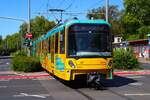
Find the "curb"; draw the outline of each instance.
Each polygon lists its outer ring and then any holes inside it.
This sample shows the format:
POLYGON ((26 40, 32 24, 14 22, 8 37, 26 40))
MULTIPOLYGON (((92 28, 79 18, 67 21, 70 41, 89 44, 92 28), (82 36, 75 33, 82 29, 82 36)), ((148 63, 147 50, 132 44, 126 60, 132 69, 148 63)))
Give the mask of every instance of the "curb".
POLYGON ((124 76, 131 75, 150 75, 150 70, 145 70, 141 71, 118 71, 114 72, 114 75, 124 76))
MULTIPOLYGON (((47 73, 37 73, 39 74, 36 73, 32 74, 34 73, 30 74, 21 74, 6 76, 0 76, 0 80, 4 80, 17 79, 34 79, 45 78, 52 79, 51 75, 50 75, 47 73)), ((150 70, 144 70, 140 71, 116 71, 115 70, 114 75, 121 76, 136 75, 150 75, 150 70)))
POLYGON ((34 75, 26 76, 28 75, 24 76, 17 76, 19 75, 15 76, 0 76, 0 80, 4 80, 17 79, 32 79, 43 78, 47 78, 51 79, 50 75, 46 74, 41 75, 43 74, 39 75, 34 75))

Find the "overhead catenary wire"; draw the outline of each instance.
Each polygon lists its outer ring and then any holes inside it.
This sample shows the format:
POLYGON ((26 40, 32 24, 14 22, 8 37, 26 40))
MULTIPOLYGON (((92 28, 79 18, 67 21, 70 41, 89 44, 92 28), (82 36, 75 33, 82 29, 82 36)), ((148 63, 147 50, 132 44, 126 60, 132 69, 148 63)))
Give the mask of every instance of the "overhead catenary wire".
MULTIPOLYGON (((104 1, 105 0, 99 0, 95 3, 90 6, 91 7, 85 8, 87 9, 82 12, 76 12, 68 11, 68 9, 70 9, 75 3, 74 4, 75 0, 71 0, 71 2, 68 2, 71 4, 67 4, 69 5, 65 8, 61 10, 65 10, 62 12, 48 12, 48 9, 47 11, 42 13, 37 13, 43 15, 47 15, 47 16, 51 14, 51 16, 53 16, 58 22, 58 19, 60 18, 56 17, 56 15, 61 13, 61 17, 63 15, 69 16, 73 16, 84 15, 88 13, 90 11, 88 10, 92 8, 96 6, 94 5, 96 5, 104 1)), ((63 4, 63 6, 66 2, 66 0, 61 0, 58 4, 58 5, 57 4, 57 8, 51 6, 49 3, 50 0, 48 0, 47 5, 47 10, 49 7, 53 9, 58 9, 61 7, 58 7, 59 6, 61 5, 59 4, 63 4)), ((103 14, 105 13, 100 13, 96 12, 98 13, 89 13, 92 14, 103 14)))
POLYGON ((87 11, 97 5, 101 5, 99 4, 105 1, 103 0, 98 0, 98 1, 90 6, 86 9, 87 11))
MULTIPOLYGON (((53 8, 49 2, 51 1, 49 0, 47 0, 47 5, 45 6, 47 6, 46 10, 47 9, 45 14, 46 14, 48 19, 49 16, 47 15, 51 14, 54 18, 57 22, 58 20, 59 19, 55 16, 56 15, 52 13, 54 12, 49 13, 49 8, 53 8)), ((42 13, 38 13, 42 15, 44 14, 42 13)))
POLYGON ((74 5, 75 0, 72 0, 72 1, 69 6, 64 9, 65 11, 72 7, 73 3, 74 5))
POLYGON ((66 1, 65 0, 61 0, 61 2, 56 6, 59 7, 60 5, 64 5, 62 4, 66 1))
MULTIPOLYGON (((87 12, 62 12, 62 14, 70 15, 73 14, 87 14, 87 12)), ((45 12, 41 13, 34 13, 37 14, 41 14, 43 15, 46 14, 44 15, 49 14, 60 14, 57 12, 52 12, 50 13, 45 12)), ((92 14, 103 14, 105 13, 100 13, 97 12, 93 13, 89 13, 92 14)))
POLYGON ((0 16, 0 19, 4 19, 13 20, 17 21, 26 22, 26 20, 18 18, 6 17, 4 17, 0 16))

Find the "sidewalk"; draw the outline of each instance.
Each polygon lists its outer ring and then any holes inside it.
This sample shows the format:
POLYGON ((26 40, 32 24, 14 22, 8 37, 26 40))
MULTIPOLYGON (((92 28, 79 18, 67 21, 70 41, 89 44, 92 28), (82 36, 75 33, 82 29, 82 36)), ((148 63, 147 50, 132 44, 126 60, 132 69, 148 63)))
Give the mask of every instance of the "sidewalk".
POLYGON ((138 58, 138 61, 141 63, 145 63, 150 64, 150 61, 149 61, 144 58, 138 58))

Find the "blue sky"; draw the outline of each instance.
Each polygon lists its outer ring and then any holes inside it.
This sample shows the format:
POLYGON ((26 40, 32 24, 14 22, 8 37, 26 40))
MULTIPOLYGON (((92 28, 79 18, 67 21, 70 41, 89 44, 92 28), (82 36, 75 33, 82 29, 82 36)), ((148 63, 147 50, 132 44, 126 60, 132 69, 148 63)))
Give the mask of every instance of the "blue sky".
MULTIPOLYGON (((86 19, 86 12, 91 9, 94 8, 101 7, 99 6, 104 6, 105 2, 105 0, 30 0, 31 2, 31 18, 33 18, 36 16, 41 15, 45 16, 48 20, 55 20, 56 18, 59 19, 59 15, 53 14, 47 14, 47 8, 59 8, 64 9, 68 12, 79 12, 83 14, 77 14, 72 16, 70 15, 63 15, 64 20, 65 19, 68 19, 74 16, 76 16, 80 19, 86 19)), ((28 17, 28 0, 0 0, 0 17, 9 17, 23 19, 27 21, 28 17)), ((19 21, 9 20, 5 20, 0 18, 0 35, 4 36, 3 37, 3 38, 7 36, 5 35, 10 35, 14 33, 19 31, 19 26, 24 22, 19 21)), ((109 3, 114 5, 118 5, 118 7, 119 9, 123 9, 123 0, 109 0, 109 3)))

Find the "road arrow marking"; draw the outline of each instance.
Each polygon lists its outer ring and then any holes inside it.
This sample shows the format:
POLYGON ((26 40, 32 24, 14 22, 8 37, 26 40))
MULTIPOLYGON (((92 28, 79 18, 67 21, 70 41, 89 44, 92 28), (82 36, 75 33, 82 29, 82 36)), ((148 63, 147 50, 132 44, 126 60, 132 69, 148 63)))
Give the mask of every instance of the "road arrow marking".
POLYGON ((145 78, 145 76, 127 76, 127 78, 136 79, 141 78, 145 78))
POLYGON ((30 95, 26 93, 21 93, 18 95, 13 95, 13 97, 33 97, 42 98, 46 98, 46 96, 50 96, 48 94, 44 94, 36 95, 37 94, 30 95))
POLYGON ((0 88, 7 88, 9 86, 0 86, 0 88))
POLYGON ((9 65, 11 63, 8 62, 5 64, 9 65))
POLYGON ((139 86, 143 85, 143 83, 137 82, 128 84, 129 85, 135 86, 139 86))
POLYGON ((138 93, 136 94, 123 94, 126 96, 150 96, 150 93, 138 93))

